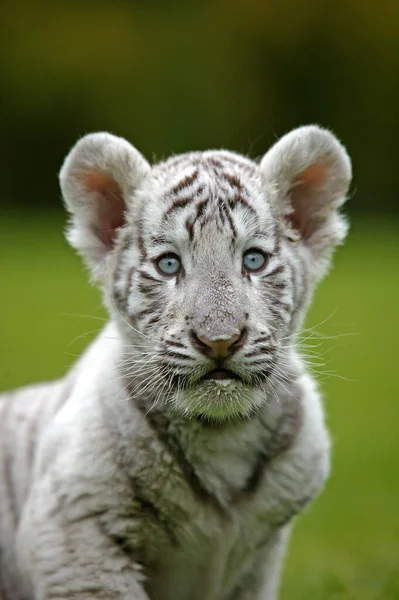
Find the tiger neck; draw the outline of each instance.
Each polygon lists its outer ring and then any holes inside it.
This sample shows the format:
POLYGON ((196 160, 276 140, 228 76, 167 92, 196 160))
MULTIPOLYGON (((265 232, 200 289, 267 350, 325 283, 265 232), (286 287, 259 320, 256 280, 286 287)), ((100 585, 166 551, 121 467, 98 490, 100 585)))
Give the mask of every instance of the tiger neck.
POLYGON ((223 510, 238 498, 254 492, 258 488, 265 470, 270 461, 284 451, 293 443, 301 422, 301 405, 293 384, 292 390, 287 390, 280 395, 274 394, 257 414, 245 420, 227 423, 211 423, 205 420, 181 416, 161 406, 148 410, 152 405, 149 398, 142 397, 131 399, 136 407, 140 410, 153 433, 172 455, 189 483, 204 500, 211 501, 223 510))

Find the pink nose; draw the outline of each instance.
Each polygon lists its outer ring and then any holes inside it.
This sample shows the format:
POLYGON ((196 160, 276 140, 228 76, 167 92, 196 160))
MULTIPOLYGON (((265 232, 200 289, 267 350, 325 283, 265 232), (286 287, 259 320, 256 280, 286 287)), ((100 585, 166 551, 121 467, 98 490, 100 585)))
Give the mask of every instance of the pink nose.
POLYGON ((244 329, 240 334, 234 335, 227 339, 217 339, 213 340, 209 339, 204 336, 197 336, 193 331, 191 335, 191 340, 194 347, 203 354, 212 358, 226 358, 232 354, 244 345, 246 338, 246 333, 244 329))

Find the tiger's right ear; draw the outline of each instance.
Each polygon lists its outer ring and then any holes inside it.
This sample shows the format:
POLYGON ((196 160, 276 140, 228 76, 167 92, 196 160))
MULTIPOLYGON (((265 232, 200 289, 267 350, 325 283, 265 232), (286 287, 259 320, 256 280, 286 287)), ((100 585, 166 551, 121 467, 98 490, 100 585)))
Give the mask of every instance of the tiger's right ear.
POLYGON ((87 135, 78 141, 66 158, 60 172, 60 184, 65 204, 71 215, 71 223, 67 233, 68 242, 81 254, 91 270, 94 279, 100 279, 106 262, 106 256, 113 246, 118 229, 125 224, 126 213, 131 199, 135 191, 150 170, 150 166, 141 154, 125 139, 106 133, 95 133, 87 135))

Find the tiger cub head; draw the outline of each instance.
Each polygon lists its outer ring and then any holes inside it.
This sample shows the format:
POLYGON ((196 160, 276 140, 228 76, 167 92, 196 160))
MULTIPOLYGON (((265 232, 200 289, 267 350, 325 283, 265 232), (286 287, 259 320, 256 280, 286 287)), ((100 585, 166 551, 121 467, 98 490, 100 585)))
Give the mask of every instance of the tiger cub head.
POLYGON ((284 135, 258 163, 226 150, 195 152, 176 156, 153 166, 126 140, 107 133, 90 134, 79 140, 66 158, 60 174, 62 193, 72 220, 66 237, 84 258, 94 279, 101 284, 109 312, 118 329, 126 351, 121 372, 137 382, 135 390, 150 401, 163 403, 185 415, 221 420, 249 416, 266 402, 268 387, 273 379, 287 377, 287 362, 316 284, 327 272, 334 247, 344 240, 348 224, 338 211, 345 200, 351 177, 351 163, 346 151, 333 134, 316 126, 305 126, 284 135))

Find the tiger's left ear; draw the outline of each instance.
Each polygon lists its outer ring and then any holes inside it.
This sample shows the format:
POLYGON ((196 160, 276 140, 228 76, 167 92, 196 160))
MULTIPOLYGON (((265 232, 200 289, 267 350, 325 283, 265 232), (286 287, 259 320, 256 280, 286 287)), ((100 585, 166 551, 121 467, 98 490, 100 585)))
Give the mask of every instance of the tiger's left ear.
POLYGON ((302 239, 316 260, 328 258, 334 246, 343 241, 347 231, 347 224, 343 216, 337 211, 345 201, 351 178, 351 162, 345 149, 330 131, 314 126, 305 126, 294 130, 283 137, 266 153, 259 165, 266 189, 266 195, 275 205, 282 218, 302 239))

